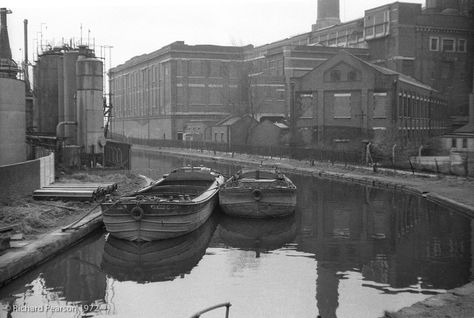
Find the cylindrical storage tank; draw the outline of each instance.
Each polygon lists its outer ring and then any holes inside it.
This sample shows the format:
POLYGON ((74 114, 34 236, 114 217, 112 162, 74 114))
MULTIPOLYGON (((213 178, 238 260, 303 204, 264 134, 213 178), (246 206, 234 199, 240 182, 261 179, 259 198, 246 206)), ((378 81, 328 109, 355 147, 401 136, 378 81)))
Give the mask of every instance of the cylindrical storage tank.
POLYGON ((60 65, 62 69, 61 55, 57 54, 44 54, 39 57, 35 69, 37 82, 35 88, 37 98, 38 112, 38 132, 56 135, 56 126, 58 123, 58 109, 59 105, 58 100, 58 69, 60 65))
MULTIPOLYGON (((76 102, 75 98, 76 92, 76 64, 78 57, 78 51, 69 51, 64 53, 63 60, 64 91, 64 110, 64 121, 77 121, 76 102)), ((64 125, 64 131, 65 143, 69 145, 76 144, 76 126, 70 125, 64 125)))
POLYGON ((25 133, 26 129, 25 108, 25 86, 24 82, 19 80, 6 78, 0 78, 0 161, 0 165, 5 165, 25 161, 26 159, 26 152, 25 133))
POLYGON ((80 56, 76 64, 76 72, 77 76, 76 80, 77 90, 77 119, 78 123, 77 140, 78 145, 83 146, 87 153, 99 153, 103 152, 104 138, 103 97, 103 64, 101 60, 94 58, 85 58, 80 56))
MULTIPOLYGON (((64 74, 63 70, 64 58, 62 54, 58 60, 57 78, 58 82, 58 119, 57 123, 65 121, 64 116, 64 74)), ((60 128, 59 137, 65 136, 64 135, 64 126, 60 128)), ((56 133, 58 133, 57 130, 56 133)))
POLYGON ((454 9, 458 10, 460 9, 460 5, 459 0, 443 0, 443 10, 446 9, 454 9))
POLYGON ((441 10, 441 5, 440 0, 426 0, 426 12, 429 13, 433 13, 440 12, 441 10))

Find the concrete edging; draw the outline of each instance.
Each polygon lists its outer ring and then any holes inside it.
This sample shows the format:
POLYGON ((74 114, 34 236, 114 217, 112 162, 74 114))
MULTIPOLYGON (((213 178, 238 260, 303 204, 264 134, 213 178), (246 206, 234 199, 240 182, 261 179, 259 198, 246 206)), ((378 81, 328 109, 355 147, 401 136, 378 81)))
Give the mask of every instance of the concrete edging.
POLYGON ((102 221, 101 212, 97 212, 86 219, 76 229, 63 232, 61 229, 46 234, 36 241, 17 249, 9 250, 4 254, 0 256, 0 286, 3 286, 28 271, 45 262, 64 250, 76 244, 88 235, 102 226, 102 221))

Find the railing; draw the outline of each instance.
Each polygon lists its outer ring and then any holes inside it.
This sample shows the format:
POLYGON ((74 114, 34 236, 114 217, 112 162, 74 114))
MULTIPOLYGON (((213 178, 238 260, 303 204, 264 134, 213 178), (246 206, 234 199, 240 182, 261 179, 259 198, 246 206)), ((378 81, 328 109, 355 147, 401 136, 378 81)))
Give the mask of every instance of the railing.
POLYGON ((212 306, 198 312, 191 316, 191 318, 198 318, 203 314, 210 311, 223 307, 226 307, 226 311, 225 318, 228 318, 231 304, 230 302, 225 302, 227 303, 223 303, 212 306))
POLYGON ((306 160, 312 163, 319 161, 334 163, 353 164, 362 164, 364 159, 364 155, 362 151, 329 148, 329 147, 314 148, 304 147, 274 146, 258 146, 243 144, 231 144, 201 141, 193 141, 154 139, 146 139, 129 137, 129 138, 117 135, 111 135, 112 140, 138 145, 144 145, 152 147, 182 148, 187 149, 193 149, 201 151, 234 153, 239 153, 278 158, 288 158, 300 160, 306 160))
POLYGON ((153 147, 192 149, 203 152, 205 151, 217 154, 217 152, 232 153, 255 155, 273 158, 285 158, 294 159, 302 161, 306 160, 311 166, 318 162, 324 162, 333 164, 337 163, 347 165, 356 165, 371 166, 375 172, 379 168, 386 168, 396 170, 404 170, 413 173, 419 172, 423 173, 428 172, 463 175, 474 175, 474 155, 467 155, 467 160, 463 172, 457 173, 454 171, 440 171, 443 169, 430 170, 418 164, 411 159, 410 153, 416 153, 416 150, 402 149, 393 144, 391 154, 383 153, 372 147, 368 155, 366 145, 359 150, 346 149, 344 145, 312 147, 267 146, 256 146, 244 144, 232 144, 203 141, 194 141, 159 139, 148 139, 132 137, 126 137, 119 135, 111 134, 110 138, 115 141, 131 144, 153 147))

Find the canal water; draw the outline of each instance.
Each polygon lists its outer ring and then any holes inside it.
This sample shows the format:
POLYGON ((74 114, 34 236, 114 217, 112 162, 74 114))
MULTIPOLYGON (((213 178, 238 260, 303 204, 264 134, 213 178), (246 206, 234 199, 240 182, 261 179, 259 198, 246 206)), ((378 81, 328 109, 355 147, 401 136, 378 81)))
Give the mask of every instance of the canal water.
MULTIPOLYGON (((0 317, 87 317, 162 318, 187 317, 209 306, 228 301, 232 303, 230 318, 250 317, 295 318, 318 317, 381 317, 385 310, 394 311, 436 294, 467 283, 474 278, 474 223, 471 219, 413 196, 361 186, 289 174, 299 190, 296 214, 290 218, 270 220, 250 220, 226 217, 218 211, 198 230, 186 236, 170 240, 139 244, 114 239, 103 232, 96 233, 69 250, 0 289, 0 317)), ((222 164, 217 158, 212 163, 175 159, 144 153, 134 153, 132 163, 133 171, 156 178, 178 166, 189 164, 201 164, 213 167, 228 175, 241 167, 222 164)), ((225 310, 221 308, 202 317, 224 317, 225 310)))

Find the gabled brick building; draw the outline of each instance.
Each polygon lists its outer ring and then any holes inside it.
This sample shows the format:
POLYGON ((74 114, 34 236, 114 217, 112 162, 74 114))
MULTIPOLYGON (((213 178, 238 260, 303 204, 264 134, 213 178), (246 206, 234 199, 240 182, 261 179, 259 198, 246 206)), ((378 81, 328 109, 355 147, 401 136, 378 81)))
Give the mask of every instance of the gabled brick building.
POLYGON ((431 136, 439 135, 446 131, 448 125, 447 116, 447 104, 436 90, 408 76, 367 62, 345 51, 340 51, 337 55, 324 62, 305 75, 296 79, 295 96, 296 96, 295 115, 297 119, 296 127, 313 129, 313 144, 320 143, 330 143, 337 139, 343 139, 358 142, 363 139, 370 139, 376 142, 382 142, 386 138, 397 134, 407 139, 421 141, 431 136))

